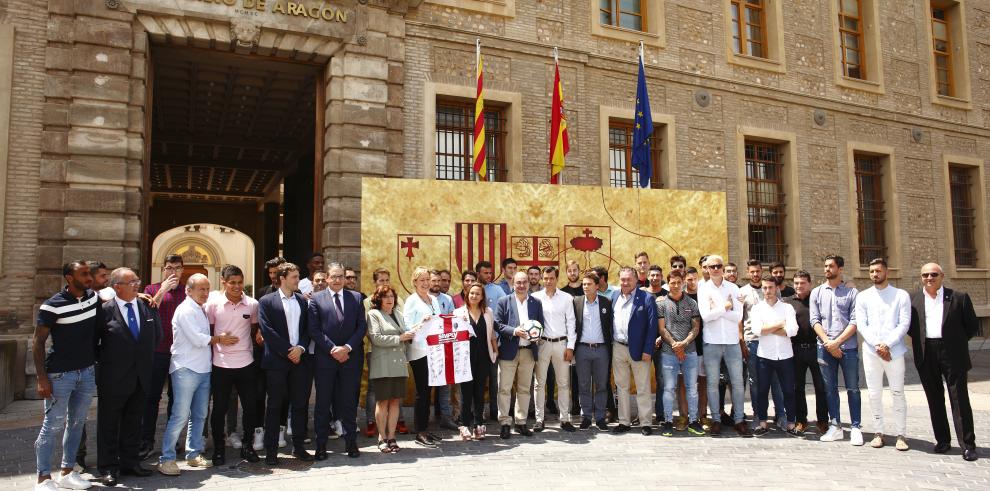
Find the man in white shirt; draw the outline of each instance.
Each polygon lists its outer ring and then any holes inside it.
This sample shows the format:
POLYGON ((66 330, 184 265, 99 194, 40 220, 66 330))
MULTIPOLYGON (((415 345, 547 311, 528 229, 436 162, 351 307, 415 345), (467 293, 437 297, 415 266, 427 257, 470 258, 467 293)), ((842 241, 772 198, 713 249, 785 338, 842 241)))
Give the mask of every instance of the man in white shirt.
MULTIPOLYGON (((740 436, 753 436, 745 424, 743 408, 744 400, 742 367, 743 363, 739 326, 742 316, 743 308, 739 300, 739 288, 734 284, 723 279, 724 260, 720 255, 709 255, 704 263, 709 275, 710 280, 699 286, 698 297, 698 305, 704 324, 703 334, 704 346, 704 361, 706 373, 719 374, 723 358, 729 373, 733 412, 734 428, 740 436)), ((709 408, 713 416, 720 413, 717 382, 707 386, 709 408)), ((721 423, 714 420, 708 432, 713 436, 721 436, 721 423)))
POLYGON ((300 292, 308 299, 310 298, 314 290, 312 278, 315 273, 321 271, 325 271, 325 260, 323 254, 317 251, 310 256, 306 264, 308 271, 307 277, 300 280, 298 287, 300 292))
POLYGON ((544 289, 531 295, 541 303, 546 322, 541 338, 536 370, 535 405, 536 423, 533 430, 538 432, 543 430, 546 398, 546 387, 548 369, 552 362, 557 386, 557 400, 559 408, 561 430, 572 432, 576 429, 570 421, 570 371, 569 366, 572 360, 576 341, 575 320, 573 297, 557 288, 558 272, 557 267, 549 266, 542 271, 542 281, 544 289))
POLYGON ((175 445, 183 429, 190 423, 185 446, 187 464, 192 467, 211 467, 212 463, 201 455, 205 447, 203 428, 209 407, 212 346, 218 344, 226 346, 236 345, 239 338, 225 333, 211 337, 209 321, 203 307, 210 294, 210 279, 199 272, 189 277, 186 287, 186 298, 176 309, 172 321, 174 335, 172 344, 170 373, 173 392, 172 410, 167 423, 163 440, 159 470, 162 474, 176 476, 181 473, 176 463, 175 445))
POLYGON ((858 294, 856 300, 856 310, 857 328, 864 341, 862 346, 864 371, 867 384, 876 433, 870 445, 874 448, 884 447, 883 390, 883 378, 886 374, 893 402, 894 426, 897 435, 896 448, 902 451, 909 449, 905 436, 906 428, 906 402, 904 394, 905 361, 904 356, 907 350, 904 340, 910 326, 910 298, 907 292, 889 285, 887 278, 887 262, 882 258, 876 258, 869 262, 869 273, 874 286, 858 294))
POLYGON ((619 424, 612 430, 613 434, 629 431, 632 423, 630 395, 631 387, 630 379, 634 380, 636 388, 637 418, 640 422, 642 435, 652 435, 651 420, 654 409, 651 398, 650 372, 652 368, 652 358, 655 353, 655 343, 658 336, 658 323, 655 298, 648 293, 636 287, 636 273, 632 267, 622 267, 619 273, 620 289, 612 294, 613 314, 613 344, 612 357, 613 373, 618 399, 619 424))
MULTIPOLYGON (((761 289, 764 299, 752 307, 748 315, 749 325, 754 339, 758 340, 757 351, 758 387, 756 391, 756 415, 759 425, 753 432, 754 436, 762 436, 769 432, 768 417, 769 393, 773 374, 777 377, 783 387, 794 387, 793 349, 790 340, 798 331, 795 310, 790 304, 780 301, 778 297, 778 286, 774 277, 768 274, 761 277, 761 289)), ((801 437, 795 430, 796 417, 795 396, 793 389, 783 392, 783 407, 775 407, 779 426, 781 417, 786 417, 786 431, 790 436, 801 437)))

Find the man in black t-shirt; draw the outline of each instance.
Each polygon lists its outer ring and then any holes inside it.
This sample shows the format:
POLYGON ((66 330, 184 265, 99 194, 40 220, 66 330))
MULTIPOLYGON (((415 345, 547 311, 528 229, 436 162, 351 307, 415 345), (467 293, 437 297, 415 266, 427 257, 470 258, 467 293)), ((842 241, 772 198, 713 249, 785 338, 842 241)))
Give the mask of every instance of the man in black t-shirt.
POLYGON ((54 488, 54 482, 44 483, 52 478, 49 467, 50 458, 61 432, 66 430, 61 461, 61 472, 58 477, 59 488, 85 489, 90 483, 73 470, 83 426, 96 388, 95 369, 97 336, 96 330, 102 317, 98 296, 91 290, 93 278, 86 261, 78 260, 63 265, 63 271, 66 287, 44 302, 39 308, 32 350, 37 377, 37 393, 44 401, 44 419, 35 446, 38 477, 38 484, 54 488), (46 354, 45 345, 50 335, 53 344, 46 354))
MULTIPOLYGON (((817 360, 817 335, 811 324, 809 302, 812 286, 810 273, 802 270, 795 273, 793 280, 795 295, 784 299, 788 303, 794 308, 799 332, 791 338, 794 355, 796 407, 796 430, 802 434, 808 426, 807 416, 808 412, 805 390, 805 371, 810 370, 815 391, 817 424, 819 434, 824 434, 828 429, 828 413, 825 387, 820 367, 817 360)), ((782 390, 789 390, 786 386, 782 390)))

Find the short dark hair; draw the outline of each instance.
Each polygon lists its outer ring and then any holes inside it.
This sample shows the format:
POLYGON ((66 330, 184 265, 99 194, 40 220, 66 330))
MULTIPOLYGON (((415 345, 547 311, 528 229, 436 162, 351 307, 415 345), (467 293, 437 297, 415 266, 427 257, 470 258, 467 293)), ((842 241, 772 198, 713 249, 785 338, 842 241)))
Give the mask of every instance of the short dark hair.
POLYGON ((671 257, 670 257, 669 261, 670 265, 672 265, 677 262, 679 262, 685 265, 686 266, 687 265, 687 261, 685 257, 681 255, 675 255, 671 257))
POLYGON ((697 275, 698 271, 696 267, 690 266, 685 269, 685 276, 690 274, 694 274, 697 275))
POLYGON ((477 281, 478 275, 477 271, 468 269, 470 270, 466 270, 462 271, 461 278, 462 283, 464 279, 469 276, 473 276, 477 281))
POLYGON ((843 268, 844 266, 844 259, 842 256, 831 254, 825 256, 824 262, 828 262, 829 260, 833 260, 838 267, 843 268))
POLYGON ((648 253, 644 251, 639 251, 634 257, 634 259, 638 259, 639 257, 646 256, 647 258, 649 257, 648 253))
POLYGON ((661 266, 654 264, 648 268, 648 271, 659 271, 662 275, 663 270, 661 266))
POLYGON ((501 268, 504 269, 509 264, 517 264, 517 262, 514 258, 510 257, 503 259, 500 264, 501 268))
POLYGON ((175 254, 170 254, 165 257, 164 262, 165 263, 176 263, 183 264, 183 260, 181 255, 175 254))
POLYGON ((244 276, 242 270, 238 266, 229 264, 224 266, 221 270, 221 276, 224 281, 228 280, 231 276, 244 276))
POLYGON ((315 251, 307 258, 307 262, 308 262, 317 257, 324 258, 324 254, 323 253, 319 251, 315 251))
POLYGON ((726 264, 726 267, 732 267, 737 268, 737 266, 733 261, 732 263, 731 261, 726 264))
POLYGON ((87 261, 86 263, 88 267, 89 267, 91 271, 94 271, 98 269, 109 269, 103 262, 95 260, 91 261, 87 261))
POLYGON ((811 274, 808 271, 804 270, 798 270, 793 276, 793 278, 802 278, 809 282, 809 284, 812 280, 811 274))
POLYGON ((878 265, 876 264, 882 265, 885 269, 888 267, 886 259, 882 257, 878 257, 873 259, 869 262, 869 266, 878 265))
MULTIPOLYGON (((548 266, 542 269, 542 274, 545 274, 552 273, 554 276, 559 278, 559 271, 557 267, 553 266, 548 266)), ((538 266, 537 269, 539 269, 538 266)))
POLYGON ((428 273, 432 276, 440 276, 440 270, 436 269, 430 269, 428 273))
POLYGON ((375 270, 374 270, 372 274, 372 278, 373 282, 376 282, 381 274, 388 274, 390 277, 390 272, 388 269, 384 268, 379 268, 375 270))
POLYGON ((597 275, 599 277, 599 281, 608 281, 608 271, 606 267, 600 266, 594 266, 592 269, 597 275))
POLYGON ((669 282, 671 278, 679 278, 683 280, 686 276, 683 270, 681 269, 673 269, 668 273, 667 277, 667 281, 669 282))
POLYGON ((374 309, 380 309, 382 305, 382 300, 384 296, 390 293, 398 300, 397 294, 395 290, 391 286, 387 285, 377 287, 371 297, 370 303, 374 309))
POLYGON ((761 282, 770 282, 774 283, 775 286, 778 286, 777 279, 770 274, 768 273, 764 273, 766 274, 761 275, 761 282))
POLYGON ((348 271, 356 272, 356 269, 352 267, 344 265, 345 274, 348 271))
POLYGON ((786 273, 786 267, 783 262, 777 261, 778 262, 774 262, 770 268, 772 270, 777 268, 781 268, 785 270, 786 273))
POLYGON ((541 270, 541 268, 539 266, 535 265, 531 265, 527 268, 527 272, 534 270, 538 271, 539 273, 541 270))
POLYGON ((590 269, 590 270, 585 271, 582 276, 582 278, 590 279, 597 285, 599 281, 599 277, 597 273, 594 269, 590 269))
POLYGON ((277 268, 276 277, 280 279, 287 277, 288 273, 292 271, 299 271, 299 267, 294 264, 289 262, 284 262, 276 266, 277 268))
POLYGON ((440 275, 447 274, 445 275, 452 276, 451 271, 447 269, 443 269, 439 270, 440 275))
POLYGON ((266 261, 265 266, 266 270, 274 267, 276 268, 281 265, 287 262, 284 257, 279 256, 266 261))
POLYGON ((750 267, 757 266, 761 268, 762 268, 762 262, 756 259, 750 259, 746 262, 747 268, 750 267))
POLYGON ((704 266, 704 265, 706 261, 709 256, 707 255, 703 255, 699 260, 699 266, 704 266))
POLYGON ((65 264, 64 264, 62 269, 63 273, 63 276, 71 276, 75 270, 83 266, 88 266, 87 262, 80 259, 78 259, 65 264))
POLYGON ((493 266, 491 262, 486 260, 483 260, 476 263, 474 270, 479 272, 483 268, 488 268, 492 270, 493 266))

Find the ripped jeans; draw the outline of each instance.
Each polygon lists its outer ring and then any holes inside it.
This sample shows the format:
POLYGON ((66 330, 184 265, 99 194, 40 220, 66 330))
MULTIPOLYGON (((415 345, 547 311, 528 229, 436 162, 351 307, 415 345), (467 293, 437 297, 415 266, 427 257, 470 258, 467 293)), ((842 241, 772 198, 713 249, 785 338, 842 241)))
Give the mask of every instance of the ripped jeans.
POLYGON ((35 443, 37 471, 39 476, 51 474, 51 458, 59 432, 63 432, 62 443, 62 455, 60 468, 73 468, 90 404, 96 391, 95 372, 94 365, 78 370, 48 374, 52 389, 52 397, 44 400, 44 418, 41 429, 35 443))

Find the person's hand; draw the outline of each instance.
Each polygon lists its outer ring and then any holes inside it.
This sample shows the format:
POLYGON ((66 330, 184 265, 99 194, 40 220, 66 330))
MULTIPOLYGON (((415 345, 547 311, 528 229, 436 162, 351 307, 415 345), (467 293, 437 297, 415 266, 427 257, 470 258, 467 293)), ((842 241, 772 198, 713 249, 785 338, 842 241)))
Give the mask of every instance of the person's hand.
POLYGON ((742 356, 744 360, 749 358, 750 356, 750 352, 747 343, 743 341, 744 342, 740 342, 741 352, 742 350, 742 356))
POLYGON ((313 295, 313 291, 302 294, 307 301, 311 300, 311 299, 313 295))
POLYGON ((349 358, 349 352, 346 347, 342 346, 336 346, 331 349, 331 355, 334 359, 340 363, 346 362, 349 358))
POLYGON ((296 346, 289 349, 288 358, 292 363, 297 364, 300 362, 302 354, 304 351, 302 347, 296 346))
POLYGON ((832 347, 827 349, 830 354, 835 358, 840 359, 844 356, 841 349, 841 345, 837 344, 838 343, 833 343, 832 347))
POLYGON ((432 317, 432 314, 425 314, 421 322, 425 323, 425 322, 429 321, 432 317))
POLYGON ((885 361, 891 361, 891 356, 889 348, 887 345, 881 343, 875 346, 878 355, 885 361))
POLYGON ((564 352, 563 358, 565 362, 569 362, 572 361, 573 357, 573 350, 568 348, 569 349, 565 349, 565 354, 564 352))
POLYGON ((158 303, 154 299, 154 297, 145 293, 137 293, 137 297, 146 303, 152 308, 158 308, 158 303))
POLYGON ((728 295, 727 298, 725 305, 725 311, 729 311, 732 310, 733 306, 731 295, 728 295))
POLYGON ((528 331, 524 329, 521 327, 516 327, 513 333, 514 336, 522 338, 528 338, 528 331))
POLYGON ((412 341, 415 337, 415 333, 411 331, 406 331, 408 332, 404 332, 399 336, 400 342, 407 342, 412 341))
POLYGON ((52 397, 52 386, 50 381, 46 375, 40 375, 37 380, 37 395, 43 399, 47 399, 52 397))
POLYGON ((642 355, 642 361, 647 362, 651 362, 652 360, 652 359, 651 355, 644 353, 642 355))
POLYGON ((179 281, 179 277, 175 273, 171 273, 163 282, 162 280, 161 289, 168 291, 174 289, 178 285, 179 281))
POLYGON ((686 358, 686 353, 684 348, 684 344, 679 346, 673 347, 673 350, 679 361, 683 362, 686 358))
POLYGON ((657 338, 655 342, 655 348, 658 349, 660 348, 662 343, 662 339, 661 338, 657 338))
POLYGON ((254 334, 254 339, 255 343, 259 346, 263 346, 264 342, 264 339, 262 334, 260 330, 259 330, 254 334))
POLYGON ((231 345, 236 344, 240 339, 236 336, 230 335, 226 333, 221 333, 221 334, 213 337, 215 344, 226 345, 231 345))

